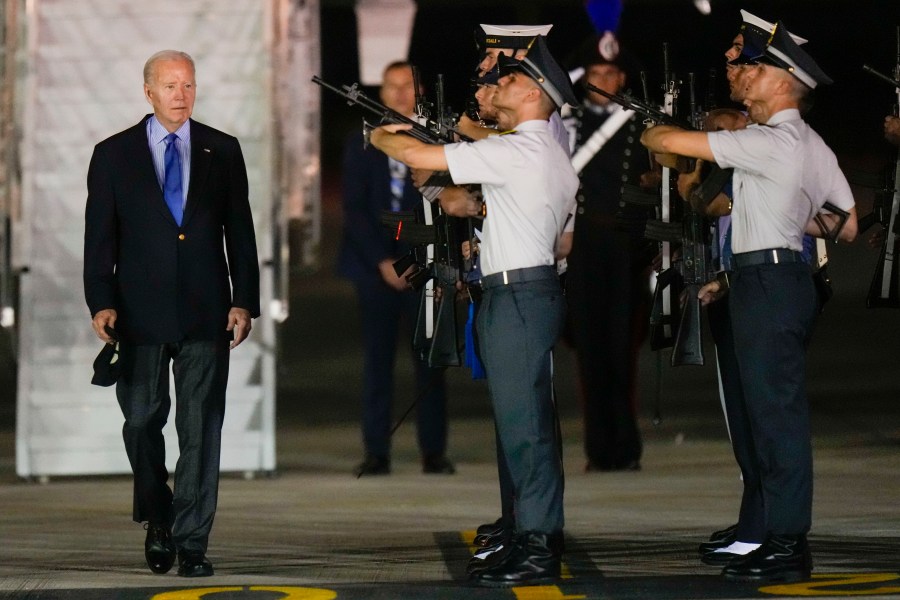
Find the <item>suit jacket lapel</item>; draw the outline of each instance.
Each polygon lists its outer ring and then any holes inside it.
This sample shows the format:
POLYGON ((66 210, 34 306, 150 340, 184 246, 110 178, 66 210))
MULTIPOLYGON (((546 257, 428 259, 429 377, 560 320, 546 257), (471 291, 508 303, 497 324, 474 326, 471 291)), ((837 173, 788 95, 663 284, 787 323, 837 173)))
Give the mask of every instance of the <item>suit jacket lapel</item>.
POLYGON ((209 145, 204 130, 195 121, 191 120, 191 167, 190 180, 182 226, 186 225, 196 210, 200 198, 205 187, 206 182, 212 158, 212 150, 209 145))

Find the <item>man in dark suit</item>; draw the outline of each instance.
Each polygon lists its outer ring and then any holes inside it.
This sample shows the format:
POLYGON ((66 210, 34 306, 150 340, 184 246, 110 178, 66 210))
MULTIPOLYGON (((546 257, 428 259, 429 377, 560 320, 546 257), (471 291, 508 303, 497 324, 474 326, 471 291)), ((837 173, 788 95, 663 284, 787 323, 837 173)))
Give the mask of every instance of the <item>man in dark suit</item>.
POLYGON ((211 576, 214 570, 205 555, 216 508, 221 437, 230 351, 248 337, 252 318, 259 316, 259 270, 245 165, 237 139, 190 119, 196 89, 193 59, 185 53, 168 50, 153 55, 144 66, 144 93, 154 112, 134 126, 96 145, 89 168, 85 236, 84 287, 96 334, 105 342, 112 343, 111 329, 120 341, 121 372, 115 392, 125 419, 123 437, 134 475, 134 521, 146 523, 145 556, 153 573, 166 573, 178 556, 180 576, 211 576), (169 488, 162 431, 170 412, 169 362, 175 375, 176 425, 180 448, 174 491, 169 488))
MULTIPOLYGON (((393 370, 401 320, 415 324, 419 297, 393 269, 393 262, 410 251, 409 245, 396 240, 381 224, 381 213, 386 210, 407 211, 422 207, 421 197, 412 183, 407 167, 373 147, 365 147, 361 134, 356 133, 347 140, 343 159, 342 188, 344 219, 342 244, 338 261, 338 273, 353 282, 359 301, 363 331, 364 354, 363 415, 364 461, 354 470, 357 475, 384 475, 390 472, 390 435, 393 388, 393 370)), ((444 379, 442 371, 429 368, 419 357, 414 357, 417 395, 422 396, 417 404, 417 429, 423 473, 452 474, 456 469, 445 456, 447 433, 444 379)), ((386 106, 406 116, 413 116, 415 97, 412 70, 407 62, 394 62, 385 68, 380 96, 386 106)))

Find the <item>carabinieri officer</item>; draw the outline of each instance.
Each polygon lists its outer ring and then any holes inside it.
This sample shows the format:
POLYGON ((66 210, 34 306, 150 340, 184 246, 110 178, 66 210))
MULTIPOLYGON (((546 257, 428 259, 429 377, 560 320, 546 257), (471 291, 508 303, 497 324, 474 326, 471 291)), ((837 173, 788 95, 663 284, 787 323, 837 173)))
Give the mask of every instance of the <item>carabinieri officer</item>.
MULTIPOLYGON (((806 535, 811 526, 812 492, 812 459, 808 403, 805 384, 805 356, 817 310, 815 291, 810 269, 801 257, 803 231, 827 201, 850 213, 840 238, 852 242, 857 228, 853 196, 835 157, 818 134, 801 119, 799 108, 816 85, 832 83, 810 56, 793 41, 782 23, 777 23, 766 47, 752 61, 743 100, 755 124, 741 130, 704 133, 663 126, 649 128, 641 140, 653 152, 667 152, 716 161, 721 168, 734 168, 733 184, 735 197, 732 216, 733 275, 728 299, 740 379, 761 477, 766 518, 766 535, 761 547, 730 562, 722 571, 726 580, 793 581, 810 578, 812 563, 806 535)), ((719 287, 715 282, 700 289, 701 300, 719 287)))
POLYGON ((550 583, 559 578, 562 548, 563 510, 562 463, 556 440, 551 383, 551 352, 560 335, 564 313, 564 301, 556 272, 554 253, 579 184, 566 152, 549 131, 548 118, 565 103, 576 103, 568 77, 550 54, 542 37, 538 37, 522 62, 505 56, 500 59, 501 75, 493 100, 500 126, 508 133, 469 143, 430 146, 405 135, 396 135, 406 127, 391 124, 374 130, 370 141, 387 154, 415 168, 449 170, 456 184, 481 183, 487 211, 481 248, 483 301, 476 325, 502 449, 512 477, 516 500, 516 528, 511 551, 491 567, 472 575, 479 585, 500 586, 550 583))

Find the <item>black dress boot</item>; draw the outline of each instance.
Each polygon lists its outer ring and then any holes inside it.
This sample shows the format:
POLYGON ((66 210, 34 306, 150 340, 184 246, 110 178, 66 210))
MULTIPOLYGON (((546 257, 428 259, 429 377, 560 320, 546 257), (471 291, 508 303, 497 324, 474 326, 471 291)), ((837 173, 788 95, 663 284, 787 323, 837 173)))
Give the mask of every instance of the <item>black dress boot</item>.
POLYGON ((560 534, 530 533, 514 535, 509 554, 500 562, 489 568, 473 572, 472 579, 476 584, 489 587, 506 587, 513 586, 551 584, 559 579, 561 567, 561 556, 556 549, 559 545, 560 534))
POLYGON ((703 555, 728 546, 737 540, 737 533, 738 523, 729 527, 711 534, 708 541, 700 544, 698 548, 699 553, 703 555))
POLYGON ((729 563, 722 572, 725 579, 733 581, 776 582, 792 582, 810 579, 812 567, 811 555, 805 535, 787 535, 769 534, 761 546, 757 549, 729 563))
POLYGON ((494 546, 508 539, 513 534, 514 526, 512 522, 503 517, 499 517, 495 522, 479 525, 476 531, 476 535, 473 541, 473 545, 484 548, 494 546))
POLYGON ((511 537, 507 537, 493 545, 477 549, 467 564, 466 570, 467 574, 471 576, 478 572, 486 570, 494 567, 505 560, 509 554, 512 548, 511 537))

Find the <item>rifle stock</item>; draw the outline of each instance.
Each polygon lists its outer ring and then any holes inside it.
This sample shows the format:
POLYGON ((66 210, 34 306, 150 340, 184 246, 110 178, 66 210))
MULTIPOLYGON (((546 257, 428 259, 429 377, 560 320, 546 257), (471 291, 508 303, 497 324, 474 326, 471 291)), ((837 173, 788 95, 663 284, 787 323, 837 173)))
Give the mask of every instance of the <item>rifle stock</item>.
POLYGON ((684 301, 671 357, 671 366, 677 366, 690 365, 701 366, 705 363, 702 345, 701 312, 700 300, 697 295, 701 286, 697 284, 686 284, 684 288, 684 301))
POLYGON ((711 278, 709 241, 707 237, 706 219, 694 210, 687 210, 683 217, 682 257, 678 266, 684 285, 683 304, 671 359, 672 366, 693 365, 703 366, 704 362, 702 343, 701 312, 698 294, 700 287, 711 278))

